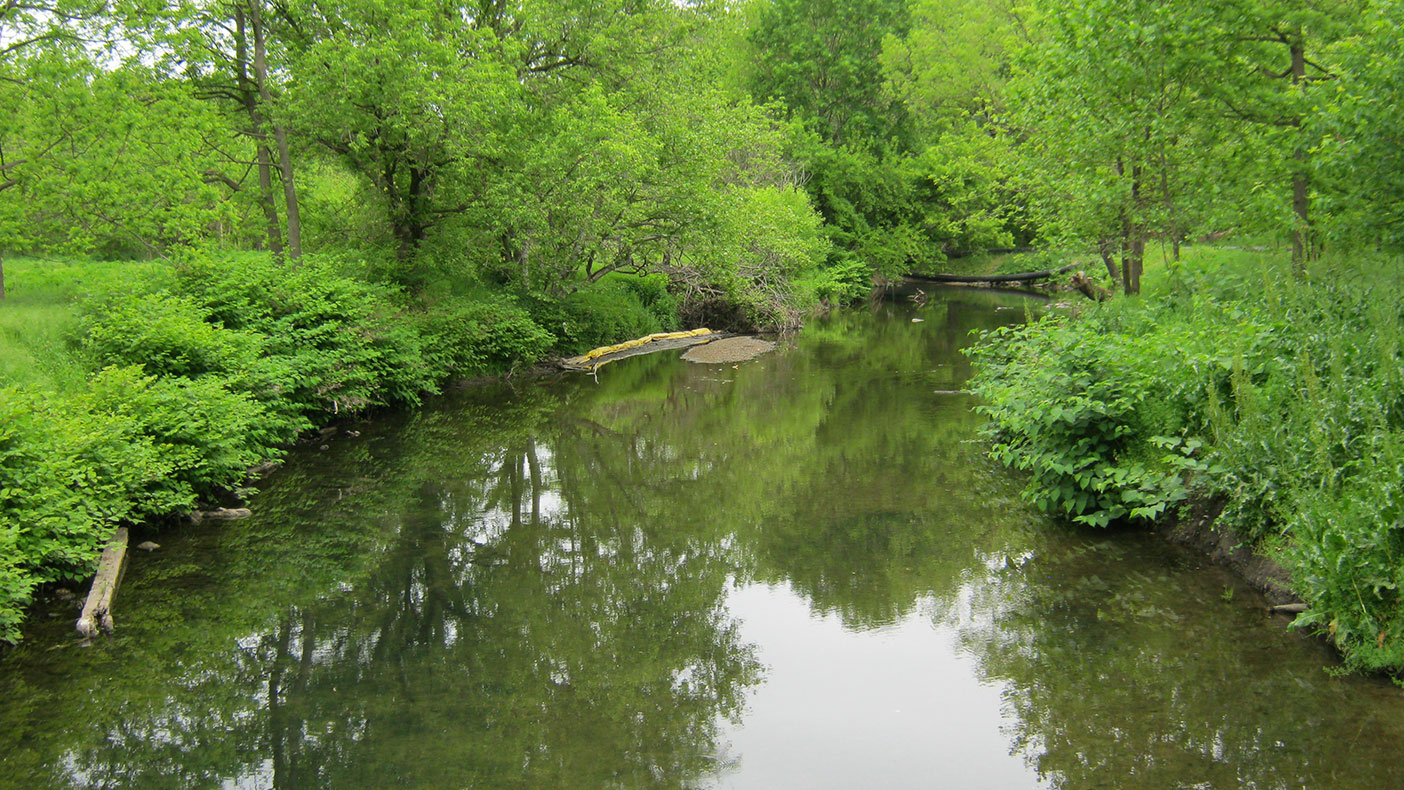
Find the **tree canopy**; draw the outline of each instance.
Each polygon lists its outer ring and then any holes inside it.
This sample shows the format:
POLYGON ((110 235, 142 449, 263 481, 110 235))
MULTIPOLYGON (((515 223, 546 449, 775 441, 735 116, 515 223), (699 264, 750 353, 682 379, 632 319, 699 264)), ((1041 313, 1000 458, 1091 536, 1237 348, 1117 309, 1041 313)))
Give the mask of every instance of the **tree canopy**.
POLYGON ((741 305, 754 322, 792 322, 805 303, 858 297, 876 279, 949 268, 951 257, 994 248, 1028 245, 1100 254, 1127 291, 1135 291, 1145 247, 1229 230, 1290 239, 1299 263, 1328 245, 1397 246, 1401 238, 1397 119, 1399 3, 1389 0, 1234 2, 1211 5, 986 0, 515 1, 378 3, 367 0, 207 0, 175 6, 47 0, 0 3, 0 92, 9 111, 0 122, 0 253, 59 252, 144 257, 190 247, 255 248, 296 259, 305 250, 345 250, 377 259, 385 277, 418 288, 446 278, 555 299, 593 287, 616 272, 661 274, 684 300, 741 305))

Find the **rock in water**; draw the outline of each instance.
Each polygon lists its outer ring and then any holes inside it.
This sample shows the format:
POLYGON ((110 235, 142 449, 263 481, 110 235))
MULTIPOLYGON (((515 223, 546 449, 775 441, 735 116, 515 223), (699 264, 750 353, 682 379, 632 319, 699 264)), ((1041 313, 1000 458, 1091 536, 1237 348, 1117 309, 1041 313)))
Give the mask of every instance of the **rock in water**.
POLYGON ((729 363, 745 361, 772 350, 776 347, 775 343, 747 336, 740 336, 717 340, 704 344, 694 346, 682 355, 683 359, 690 362, 708 364, 729 363))

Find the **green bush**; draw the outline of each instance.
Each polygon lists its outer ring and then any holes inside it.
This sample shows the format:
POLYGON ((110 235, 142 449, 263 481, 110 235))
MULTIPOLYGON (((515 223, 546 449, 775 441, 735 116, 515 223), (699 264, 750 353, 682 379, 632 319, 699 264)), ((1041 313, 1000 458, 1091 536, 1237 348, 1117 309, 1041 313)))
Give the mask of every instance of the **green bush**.
POLYGON ((555 341, 553 336, 534 322, 527 311, 506 296, 484 296, 479 298, 453 297, 434 302, 419 317, 419 330, 425 339, 428 358, 442 377, 471 375, 476 373, 505 371, 522 363, 532 363, 543 357, 555 341))
POLYGON ((1122 518, 1155 517, 1185 498, 1191 486, 1226 503, 1216 526, 1283 560, 1292 572, 1296 591, 1311 607, 1297 624, 1329 632, 1353 668, 1404 669, 1404 603, 1398 594, 1404 576, 1404 356, 1401 352, 1404 298, 1389 282, 1389 268, 1341 263, 1306 286, 1295 284, 1276 266, 1238 263, 1238 269, 1215 266, 1184 270, 1149 297, 1091 309, 1076 319, 1049 317, 1024 327, 987 334, 973 356, 982 364, 972 386, 981 397, 996 458, 1031 473, 1027 496, 1046 509, 1094 525, 1122 518))
POLYGON ((319 416, 358 412, 372 406, 398 402, 417 403, 423 393, 437 391, 439 376, 425 353, 424 343, 401 303, 398 290, 355 278, 340 259, 309 256, 297 264, 280 263, 265 255, 243 255, 226 261, 197 256, 179 265, 177 290, 205 312, 207 320, 228 330, 246 330, 268 338, 265 354, 282 359, 288 373, 289 388, 277 395, 319 416))
POLYGON ((231 391, 215 377, 195 378, 148 376, 137 366, 106 368, 93 377, 89 399, 94 411, 126 421, 150 441, 169 470, 159 487, 166 502, 187 507, 199 499, 213 498, 219 491, 242 483, 249 468, 280 453, 281 435, 260 430, 264 410, 249 394, 231 391))
POLYGON ((251 367, 267 350, 267 338, 259 334, 230 330, 210 321, 208 315, 191 300, 162 291, 149 294, 107 294, 85 305, 80 337, 82 346, 95 368, 113 365, 138 365, 154 375, 194 378, 213 373, 225 373, 251 367))
POLYGON ((1349 483, 1328 495, 1300 495, 1295 498, 1293 512, 1285 526, 1292 538, 1285 555, 1293 569, 1294 583, 1300 595, 1312 605, 1296 625, 1325 630, 1342 649, 1351 667, 1368 670, 1397 670, 1404 666, 1404 541, 1404 433, 1393 432, 1368 456, 1363 458, 1349 483))
POLYGON ((0 392, 0 640, 15 641, 22 614, 38 584, 84 576, 92 570, 104 541, 116 525, 190 504, 163 486, 174 466, 134 424, 118 416, 89 411, 84 404, 46 394, 7 389, 0 392))
POLYGON ((1097 527, 1128 519, 1153 519, 1188 496, 1183 472, 1200 466, 1193 457, 1201 442, 1184 436, 1185 420, 1172 403, 1159 400, 1164 391, 1158 376, 1162 364, 1152 337, 1139 334, 1111 334, 1112 328, 1130 317, 1106 313, 1077 322, 1054 316, 1024 327, 999 329, 987 335, 972 353, 981 368, 971 387, 984 401, 977 409, 990 420, 985 430, 994 443, 991 454, 1005 464, 1032 473, 1024 496, 1045 511, 1097 527))
POLYGON ((563 354, 581 353, 593 348, 676 328, 679 324, 677 303, 657 278, 619 278, 605 280, 575 292, 562 299, 552 299, 541 296, 528 297, 523 300, 534 321, 555 336, 555 350, 563 354))

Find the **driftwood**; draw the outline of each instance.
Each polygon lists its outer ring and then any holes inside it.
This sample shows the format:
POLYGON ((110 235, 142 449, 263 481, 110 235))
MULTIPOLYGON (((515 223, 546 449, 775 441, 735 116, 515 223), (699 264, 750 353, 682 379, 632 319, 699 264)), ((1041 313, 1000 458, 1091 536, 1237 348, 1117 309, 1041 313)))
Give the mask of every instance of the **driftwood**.
POLYGON ((656 333, 637 339, 595 349, 581 356, 558 360, 555 364, 566 370, 586 372, 593 372, 603 365, 621 359, 657 351, 680 349, 729 337, 729 334, 703 328, 688 331, 656 333))
POLYGON ((1075 263, 1053 270, 1046 270, 1000 275, 969 275, 935 274, 907 275, 911 279, 951 284, 962 283, 1015 283, 1036 281, 1046 279, 1072 271, 1080 265, 1075 263))
POLYGON ((1078 271, 1070 280, 1071 285, 1077 290, 1088 298, 1094 301, 1104 301, 1112 297, 1111 292, 1095 283, 1083 271, 1078 271))
POLYGON ((198 524, 208 520, 222 521, 235 520, 251 517, 252 513, 248 508, 220 508, 210 511, 195 511, 190 514, 190 519, 193 523, 198 524))
POLYGON ((96 636, 99 630, 111 634, 114 628, 111 610, 112 602, 125 570, 128 539, 128 529, 124 527, 117 529, 109 540, 101 556, 97 572, 76 627, 79 633, 88 638, 96 636))

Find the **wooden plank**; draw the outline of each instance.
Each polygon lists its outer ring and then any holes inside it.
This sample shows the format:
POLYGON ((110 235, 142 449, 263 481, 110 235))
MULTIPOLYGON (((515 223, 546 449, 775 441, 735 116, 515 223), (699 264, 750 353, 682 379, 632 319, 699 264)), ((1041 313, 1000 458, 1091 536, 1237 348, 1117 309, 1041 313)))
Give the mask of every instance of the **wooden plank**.
POLYGON ((125 570, 128 541, 128 528, 122 527, 114 531, 101 556, 97 572, 76 627, 79 633, 90 638, 96 635, 99 630, 111 634, 114 628, 111 610, 112 602, 125 570))

